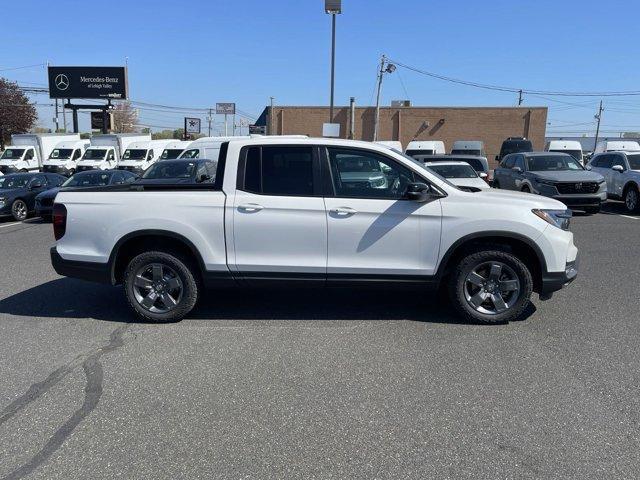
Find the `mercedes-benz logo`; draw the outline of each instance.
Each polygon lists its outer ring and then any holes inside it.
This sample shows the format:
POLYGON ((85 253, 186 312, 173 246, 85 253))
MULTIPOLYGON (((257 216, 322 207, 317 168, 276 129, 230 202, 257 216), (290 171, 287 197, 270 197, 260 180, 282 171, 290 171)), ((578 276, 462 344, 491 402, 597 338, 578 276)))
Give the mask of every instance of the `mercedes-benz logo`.
POLYGON ((62 91, 66 90, 69 86, 69 81, 68 77, 64 74, 58 74, 55 78, 55 85, 57 89, 62 91))

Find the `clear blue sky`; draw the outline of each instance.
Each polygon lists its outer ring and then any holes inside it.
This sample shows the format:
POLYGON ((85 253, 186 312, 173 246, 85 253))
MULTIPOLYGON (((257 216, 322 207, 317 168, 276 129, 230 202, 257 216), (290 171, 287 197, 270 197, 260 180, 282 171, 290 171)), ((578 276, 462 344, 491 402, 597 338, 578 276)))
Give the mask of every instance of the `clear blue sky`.
MULTIPOLYGON (((101 2, 22 0, 3 4, 2 48, 0 52, 0 74, 21 83, 46 84, 46 70, 42 67, 14 70, 3 69, 49 61, 57 65, 122 65, 128 56, 130 93, 133 100, 170 105, 205 107, 224 101, 235 101, 242 111, 258 115, 273 95, 279 105, 327 105, 328 101, 330 45, 330 17, 323 12, 324 0, 193 0, 184 2, 119 0, 101 2)), ((542 90, 585 91, 639 90, 638 29, 640 5, 637 1, 582 2, 577 0, 524 2, 512 1, 343 0, 343 13, 337 20, 336 104, 347 104, 350 96, 355 96, 358 105, 372 104, 377 64, 382 53, 407 64, 453 77, 487 83, 542 90)), ((385 79, 382 104, 409 96, 414 105, 514 105, 518 96, 440 82, 400 68, 385 79)), ((524 105, 550 105, 550 131, 591 131, 598 98, 558 98, 569 105, 527 95, 524 105)), ((604 130, 640 130, 640 97, 605 99, 604 130)), ((178 127, 183 114, 140 110, 140 121, 153 125, 178 127)), ((52 108, 39 107, 41 125, 51 126, 52 108)), ((52 103, 46 95, 32 97, 39 103, 52 103)))

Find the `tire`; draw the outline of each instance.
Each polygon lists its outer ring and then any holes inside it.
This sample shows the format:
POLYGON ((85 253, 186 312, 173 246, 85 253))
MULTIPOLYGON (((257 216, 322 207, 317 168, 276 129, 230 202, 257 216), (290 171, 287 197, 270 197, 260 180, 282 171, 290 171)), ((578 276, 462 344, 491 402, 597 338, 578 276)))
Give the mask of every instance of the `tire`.
POLYGON ((526 186, 523 186, 521 191, 524 193, 531 193, 531 191, 529 187, 530 186, 524 185, 526 186))
POLYGON ((28 170, 23 168, 24 169, 19 170, 19 173, 28 173, 28 170))
POLYGON ((124 274, 124 283, 125 295, 130 306, 138 316, 145 321, 159 323, 177 322, 184 318, 193 308, 198 300, 199 292, 199 287, 193 271, 193 267, 189 261, 176 254, 162 251, 152 251, 138 254, 128 264, 124 274))
POLYGON ((28 216, 28 208, 25 202, 20 199, 16 199, 13 203, 11 209, 12 214, 13 218, 17 221, 24 221, 28 216))
POLYGON ((494 179, 492 186, 492 188, 499 189, 500 189, 500 184, 498 180, 494 179))
POLYGON ((449 287, 450 296, 456 311, 466 320, 477 323, 492 324, 505 323, 519 318, 529 305, 533 289, 533 278, 527 266, 514 255, 507 252, 496 250, 485 250, 471 253, 463 257, 450 278, 449 287), (502 304, 498 298, 502 299, 502 304))
POLYGON ((623 201, 624 199, 625 207, 628 212, 632 213, 637 212, 640 208, 640 193, 638 190, 638 188, 632 185, 628 187, 625 191, 623 201))
POLYGON ((601 206, 599 205, 597 206, 589 207, 585 207, 585 212, 589 214, 596 214, 600 212, 601 210, 601 206))

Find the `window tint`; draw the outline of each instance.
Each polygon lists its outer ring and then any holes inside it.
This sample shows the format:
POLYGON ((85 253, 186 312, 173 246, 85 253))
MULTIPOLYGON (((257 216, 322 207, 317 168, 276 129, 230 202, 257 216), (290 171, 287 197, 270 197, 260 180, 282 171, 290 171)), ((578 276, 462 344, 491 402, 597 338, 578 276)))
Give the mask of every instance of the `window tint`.
POLYGON ((309 196, 314 195, 312 147, 294 147, 266 146, 264 147, 252 147, 248 149, 245 165, 244 190, 265 195, 286 195, 309 196))
POLYGON ((48 181, 50 185, 56 187, 61 185, 66 179, 63 177, 55 175, 48 175, 48 181))
POLYGON ((597 166, 601 168, 611 168, 613 164, 613 160, 612 155, 606 154, 598 157, 596 161, 598 162, 597 166))
POLYGON ((36 182, 40 182, 42 186, 47 186, 48 183, 45 175, 36 175, 31 179, 30 184, 31 185, 36 182))
POLYGON ((30 149, 26 152, 24 160, 29 160, 34 158, 34 150, 32 149, 30 149))
POLYGON ((516 155, 515 158, 515 162, 514 166, 521 168, 524 172, 525 169, 524 158, 522 155, 516 155))
POLYGON ((244 183, 244 190, 256 193, 261 193, 260 164, 260 147, 250 147, 247 152, 244 183))
POLYGON ((215 181, 216 175, 216 166, 217 165, 212 162, 205 162, 205 166, 207 174, 210 176, 210 182, 211 182, 215 181))
POLYGON ((147 160, 150 160, 154 158, 154 152, 151 148, 148 153, 147 160))
POLYGON ((610 166, 614 166, 618 165, 623 167, 626 168, 624 159, 622 155, 620 154, 613 154, 612 156, 611 154, 612 160, 612 165, 610 166))
POLYGON ((115 172, 112 177, 111 182, 111 184, 123 184, 124 182, 124 178, 123 174, 119 172, 115 172))
POLYGON ((336 196, 341 197, 358 197, 367 198, 398 199, 403 198, 408 184, 414 182, 415 177, 412 171, 389 158, 372 152, 352 149, 328 148, 329 159, 336 196))
POLYGON ((114 160, 114 152, 112 151, 110 151, 107 157, 107 161, 114 160))
POLYGON ((73 158, 71 159, 75 160, 79 159, 82 155, 82 151, 79 149, 77 149, 74 151, 73 158))
POLYGON ((515 164, 515 159, 517 158, 513 155, 509 155, 511 156, 507 156, 503 161, 501 166, 504 168, 508 168, 508 169, 512 168, 515 164))
POLYGON ((199 158, 199 149, 191 149, 183 152, 180 156, 180 158, 187 158, 194 159, 199 158))

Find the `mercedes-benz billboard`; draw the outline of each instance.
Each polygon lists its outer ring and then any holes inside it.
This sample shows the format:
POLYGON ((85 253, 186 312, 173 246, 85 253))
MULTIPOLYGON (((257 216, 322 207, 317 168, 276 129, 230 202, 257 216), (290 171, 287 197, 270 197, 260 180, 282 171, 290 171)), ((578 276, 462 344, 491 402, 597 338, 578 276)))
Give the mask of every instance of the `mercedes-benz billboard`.
POLYGON ((50 98, 79 99, 111 99, 120 100, 128 98, 127 72, 126 67, 87 67, 75 66, 71 67, 57 66, 48 66, 48 73, 50 98))

